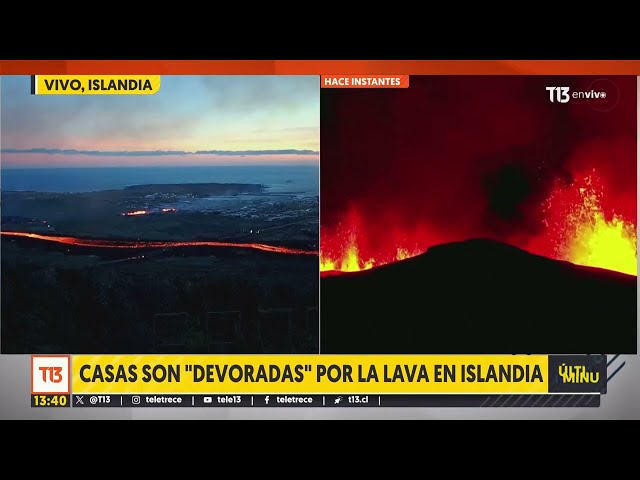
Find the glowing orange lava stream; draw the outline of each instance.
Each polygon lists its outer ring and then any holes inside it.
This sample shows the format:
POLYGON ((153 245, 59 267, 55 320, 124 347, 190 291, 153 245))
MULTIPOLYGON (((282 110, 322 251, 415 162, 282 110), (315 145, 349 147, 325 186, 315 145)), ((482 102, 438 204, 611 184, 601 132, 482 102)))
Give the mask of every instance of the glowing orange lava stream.
POLYGON ((122 249, 145 248, 201 247, 225 247, 249 249, 285 254, 302 255, 318 255, 317 251, 290 248, 257 243, 240 243, 208 241, 130 241, 118 240, 84 239, 75 237, 44 235, 26 232, 20 232, 2 231, 0 235, 4 236, 21 237, 64 244, 81 247, 108 248, 122 249))

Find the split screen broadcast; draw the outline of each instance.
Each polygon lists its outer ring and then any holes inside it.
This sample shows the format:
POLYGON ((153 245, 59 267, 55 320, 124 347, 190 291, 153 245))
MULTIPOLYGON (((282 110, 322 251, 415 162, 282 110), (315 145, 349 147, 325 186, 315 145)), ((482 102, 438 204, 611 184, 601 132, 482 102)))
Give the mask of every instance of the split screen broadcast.
POLYGON ((269 353, 274 354, 548 354, 637 353, 637 175, 636 76, 425 76, 413 75, 348 85, 316 76, 162 76, 160 89, 152 95, 34 95, 29 76, 2 76, 1 183, 1 350, 3 354, 269 353))

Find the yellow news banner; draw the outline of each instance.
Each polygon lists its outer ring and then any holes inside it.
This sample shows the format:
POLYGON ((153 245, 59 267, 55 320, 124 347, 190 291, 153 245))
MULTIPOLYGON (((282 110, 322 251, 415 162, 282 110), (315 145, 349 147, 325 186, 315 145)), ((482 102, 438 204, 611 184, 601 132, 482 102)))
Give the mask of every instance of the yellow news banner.
POLYGON ((365 394, 432 393, 467 394, 478 393, 548 393, 548 357, 541 355, 464 355, 460 356, 414 355, 381 356, 377 355, 127 355, 122 356, 102 355, 73 355, 72 360, 72 393, 136 394, 200 393, 259 394, 267 393, 300 394, 360 393, 365 394))
POLYGON ((33 75, 32 80, 32 94, 39 95, 151 95, 156 93, 160 90, 161 80, 159 75, 33 75))

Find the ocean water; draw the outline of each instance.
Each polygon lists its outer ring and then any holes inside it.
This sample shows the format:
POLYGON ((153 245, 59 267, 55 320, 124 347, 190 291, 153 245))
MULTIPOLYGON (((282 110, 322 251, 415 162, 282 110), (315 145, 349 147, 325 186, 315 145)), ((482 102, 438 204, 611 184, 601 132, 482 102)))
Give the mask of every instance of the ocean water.
POLYGON ((129 185, 152 184, 224 183, 246 183, 267 185, 271 193, 294 192, 306 195, 319 195, 319 169, 317 165, 272 165, 244 166, 199 166, 177 167, 108 167, 86 168, 41 168, 19 169, 8 168, 0 170, 0 184, 3 191, 77 192, 82 192, 121 189, 129 185))

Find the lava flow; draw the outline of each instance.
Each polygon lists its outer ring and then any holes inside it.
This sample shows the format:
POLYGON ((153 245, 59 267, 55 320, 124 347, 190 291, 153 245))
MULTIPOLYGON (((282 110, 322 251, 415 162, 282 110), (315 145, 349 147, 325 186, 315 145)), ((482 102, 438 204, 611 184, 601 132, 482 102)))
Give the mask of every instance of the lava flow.
MULTIPOLYGON (((133 211, 127 212, 120 214, 123 216, 134 216, 147 215, 155 212, 148 210, 135 210, 133 211)), ((157 213, 172 213, 177 212, 177 208, 161 208, 163 209, 157 211, 157 213)))
POLYGON ((138 210, 134 211, 128 212, 121 214, 124 216, 136 216, 148 214, 149 212, 145 210, 138 210))
MULTIPOLYGON (((541 207, 544 220, 542 234, 522 245, 514 245, 536 254, 581 265, 606 269, 637 276, 637 229, 635 224, 605 205, 605 189, 594 172, 568 185, 558 184, 541 207)), ((338 233, 327 233, 327 229, 323 227, 322 242, 320 257, 321 272, 351 272, 365 270, 419 255, 438 242, 429 239, 423 234, 408 234, 399 237, 404 241, 393 241, 390 246, 380 249, 367 249, 365 256, 360 244, 367 244, 367 235, 372 233, 362 230, 360 221, 356 228, 351 226, 338 233)))
POLYGON ((80 247, 123 249, 164 248, 187 247, 219 247, 251 249, 275 253, 298 255, 318 255, 317 251, 299 249, 256 243, 242 243, 207 241, 133 241, 117 240, 87 239, 64 236, 43 235, 34 233, 22 232, 2 231, 0 235, 5 236, 29 238, 39 240, 52 242, 80 247))

